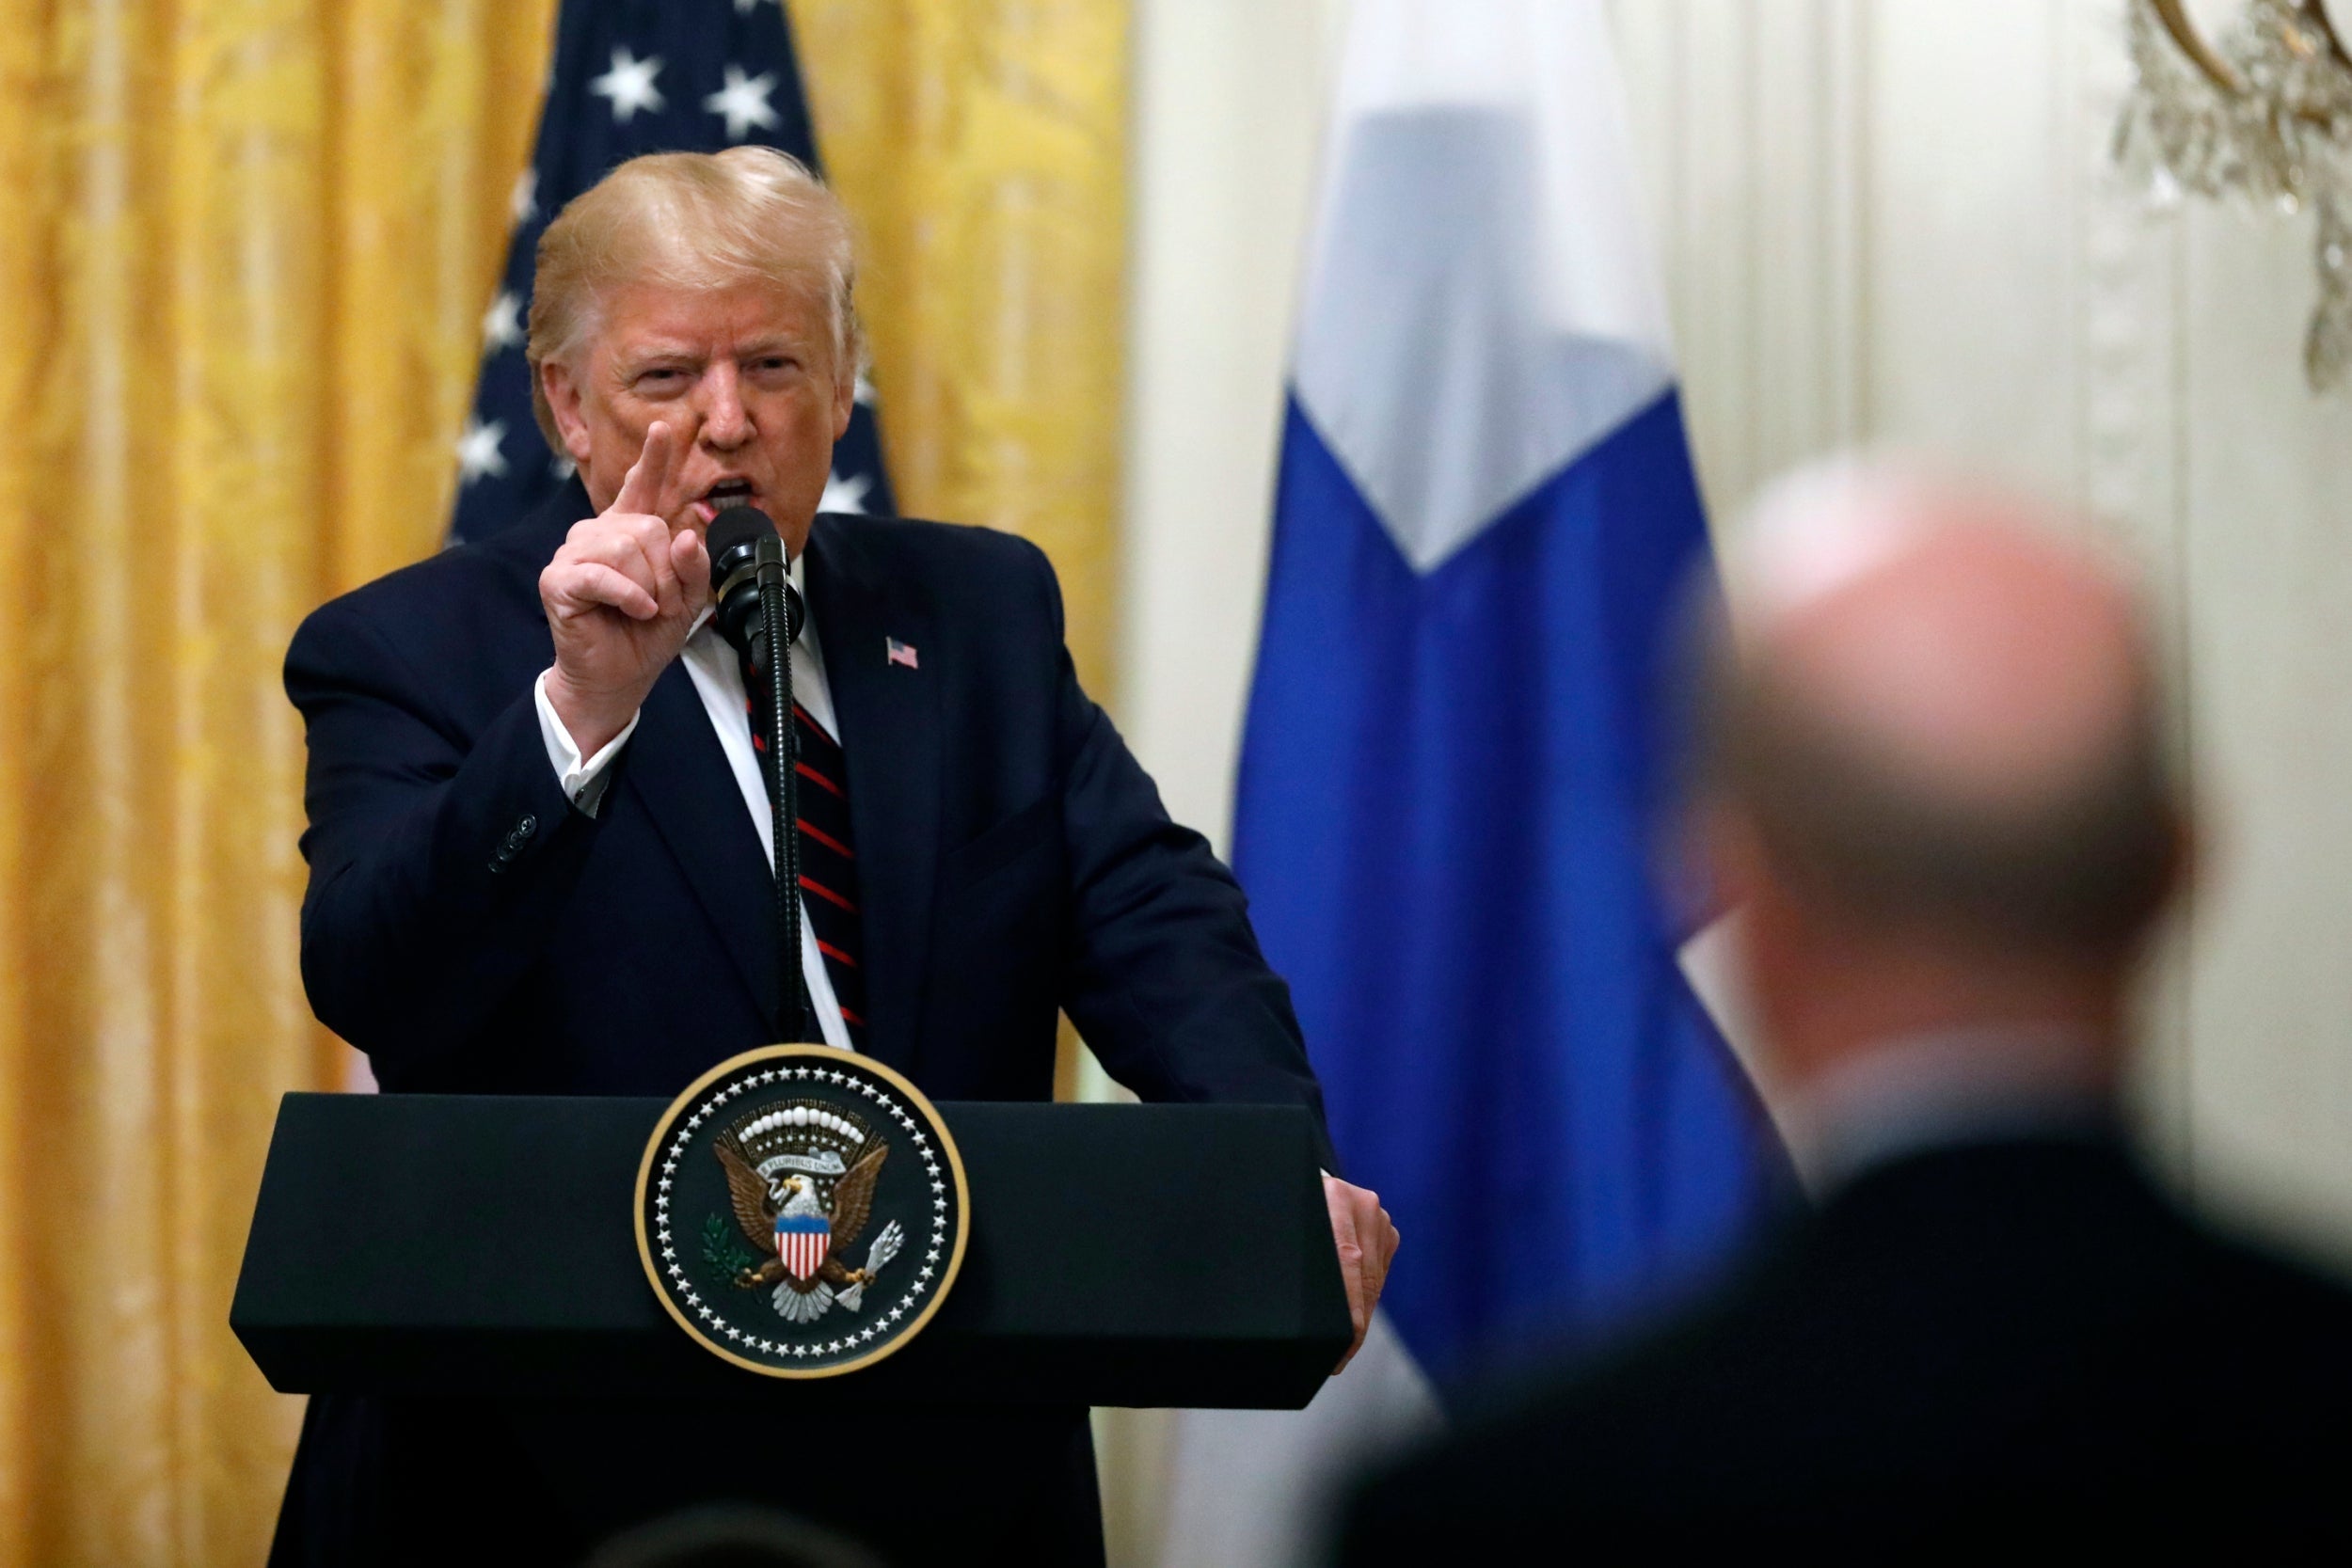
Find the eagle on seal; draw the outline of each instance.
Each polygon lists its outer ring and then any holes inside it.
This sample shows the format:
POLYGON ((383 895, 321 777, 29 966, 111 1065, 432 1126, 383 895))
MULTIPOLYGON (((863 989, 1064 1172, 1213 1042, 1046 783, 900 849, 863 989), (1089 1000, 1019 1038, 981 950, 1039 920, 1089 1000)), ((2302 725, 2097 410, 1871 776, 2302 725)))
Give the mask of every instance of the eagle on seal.
POLYGON ((867 1269, 851 1270, 841 1261, 839 1253, 858 1239, 868 1222, 874 1189, 889 1147, 879 1138, 834 1184, 830 1212, 819 1206, 814 1183, 805 1175, 792 1174, 771 1182, 759 1175, 732 1137, 721 1137, 713 1145, 726 1175, 733 1214, 745 1236, 763 1259, 755 1267, 739 1272, 735 1284, 746 1290, 776 1285, 776 1308, 790 1321, 804 1322, 821 1313, 836 1297, 851 1307, 884 1259, 869 1258, 867 1269), (777 1217, 821 1213, 829 1220, 832 1243, 817 1274, 803 1282, 790 1275, 777 1250, 777 1217), (787 1290, 804 1299, 820 1293, 821 1300, 787 1301, 787 1290))

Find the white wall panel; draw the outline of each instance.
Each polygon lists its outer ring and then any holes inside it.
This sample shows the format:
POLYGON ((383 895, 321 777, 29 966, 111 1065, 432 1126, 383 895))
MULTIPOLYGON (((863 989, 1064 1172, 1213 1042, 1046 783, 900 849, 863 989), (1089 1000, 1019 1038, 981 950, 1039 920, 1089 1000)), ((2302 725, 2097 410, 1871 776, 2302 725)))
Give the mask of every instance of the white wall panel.
POLYGON ((1979 0, 1967 6, 1881 7, 1873 11, 1868 65, 1870 159, 1867 193, 1869 341, 1867 436, 1937 446, 2034 479, 2068 484, 2074 473, 2074 368, 2065 199, 2071 163, 2062 150, 2060 62, 2050 44, 2061 8, 2029 0, 1979 0))
POLYGON ((1239 727, 1260 611, 1294 301, 1339 7, 1336 0, 1142 0, 1136 11, 1131 265, 1120 723, 1176 816, 1225 846, 1239 727))
POLYGON ((2352 1240, 2352 399, 2312 400, 2300 389, 2297 355, 2312 293, 2308 230, 2227 213, 2195 212, 2187 219, 2182 452, 2190 525, 2186 563, 2195 728, 2214 803, 2212 895, 2201 915, 2192 995, 2190 1101, 2198 1176, 2219 1196, 2352 1240))

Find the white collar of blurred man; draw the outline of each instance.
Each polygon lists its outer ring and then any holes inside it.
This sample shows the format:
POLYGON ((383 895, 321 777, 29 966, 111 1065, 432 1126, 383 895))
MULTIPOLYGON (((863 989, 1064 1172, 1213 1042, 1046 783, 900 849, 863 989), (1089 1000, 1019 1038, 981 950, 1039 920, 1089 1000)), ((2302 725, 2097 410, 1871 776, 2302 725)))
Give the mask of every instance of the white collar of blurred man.
POLYGON ((1689 842, 1720 908, 1738 911, 1732 940, 1765 1070, 1800 1165, 1817 1190, 1914 1148, 2111 1123, 2131 1048, 2129 1008, 2139 958, 2190 868, 2190 810, 2172 774, 2146 611, 2134 579, 2062 513, 2003 490, 1904 463, 1850 460, 1798 471, 1760 499, 1725 560, 1727 626, 1704 633, 1689 842))
POLYGON ((1877 1166, 1932 1150, 2020 1138, 2102 1139, 2117 1135, 2117 1087, 2102 1043, 2061 1027, 2023 1023, 1979 1028, 1954 1028, 1884 1038, 1815 1074, 1785 1115, 1793 1156, 1805 1189, 1823 1197, 1877 1166))

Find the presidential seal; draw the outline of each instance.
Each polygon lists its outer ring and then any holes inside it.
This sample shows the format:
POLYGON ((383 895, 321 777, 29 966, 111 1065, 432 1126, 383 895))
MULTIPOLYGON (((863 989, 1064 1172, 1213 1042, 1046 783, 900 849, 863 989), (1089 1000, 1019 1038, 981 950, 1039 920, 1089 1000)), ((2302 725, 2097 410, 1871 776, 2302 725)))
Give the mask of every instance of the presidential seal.
POLYGON ((879 1361, 913 1339, 943 1301, 961 1266, 969 1221, 964 1173, 951 1137, 930 1102, 905 1078, 867 1057, 818 1045, 783 1045, 745 1053, 708 1071, 671 1104, 648 1143, 636 1185, 636 1227, 645 1272, 668 1312, 701 1344, 732 1363, 766 1375, 793 1379, 834 1376, 879 1361))

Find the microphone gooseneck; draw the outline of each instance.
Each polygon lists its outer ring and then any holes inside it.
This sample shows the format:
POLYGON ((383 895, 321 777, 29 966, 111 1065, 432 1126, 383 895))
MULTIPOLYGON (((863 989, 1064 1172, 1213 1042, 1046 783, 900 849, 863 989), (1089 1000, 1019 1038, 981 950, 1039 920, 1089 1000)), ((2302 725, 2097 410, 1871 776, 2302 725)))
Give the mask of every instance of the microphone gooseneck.
POLYGON ((789 583, 783 543, 771 519, 752 507, 739 505, 718 515, 707 531, 717 626, 723 637, 766 679, 766 702, 759 716, 767 753, 772 764, 765 772, 770 800, 778 936, 779 1026, 787 1041, 809 1038, 810 1029, 803 996, 796 742, 792 721, 791 648, 804 619, 801 598, 789 583))

